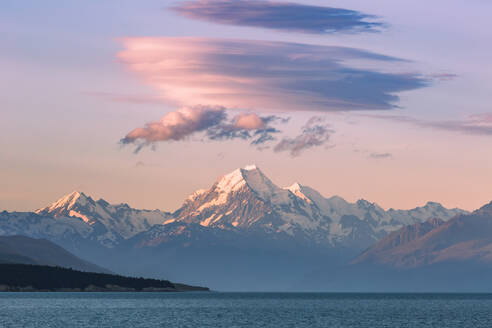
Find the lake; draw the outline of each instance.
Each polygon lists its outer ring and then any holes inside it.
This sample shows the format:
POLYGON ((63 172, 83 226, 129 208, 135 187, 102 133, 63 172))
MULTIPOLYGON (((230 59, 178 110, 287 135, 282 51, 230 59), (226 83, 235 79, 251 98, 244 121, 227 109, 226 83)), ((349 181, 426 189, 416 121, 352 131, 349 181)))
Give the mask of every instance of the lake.
POLYGON ((212 293, 0 293, 0 327, 174 327, 334 327, 447 327, 492 327, 492 295, 488 294, 345 294, 321 293, 212 293))

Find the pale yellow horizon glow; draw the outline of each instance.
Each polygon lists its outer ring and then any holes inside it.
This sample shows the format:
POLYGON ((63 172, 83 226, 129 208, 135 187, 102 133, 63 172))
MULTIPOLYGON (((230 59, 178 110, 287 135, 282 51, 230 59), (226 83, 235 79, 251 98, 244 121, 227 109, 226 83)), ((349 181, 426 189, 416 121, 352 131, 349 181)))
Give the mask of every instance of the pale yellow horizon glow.
MULTIPOLYGON (((179 143, 159 144, 156 151, 145 150, 136 156, 128 149, 121 149, 113 143, 115 135, 104 138, 98 149, 92 149, 76 140, 57 140, 53 136, 51 149, 33 150, 29 162, 21 148, 10 149, 11 156, 0 163, 0 178, 4 186, 0 194, 0 210, 16 211, 29 211, 45 206, 74 190, 79 190, 96 199, 103 198, 111 203, 129 203, 132 207, 173 211, 180 207, 187 196, 198 189, 207 189, 221 176, 239 167, 254 163, 279 187, 288 186, 295 182, 314 188, 327 197, 338 195, 351 202, 363 198, 386 208, 408 209, 423 205, 428 201, 436 201, 449 208, 476 209, 492 200, 492 154, 486 150, 490 144, 489 137, 471 136, 386 122, 371 121, 367 119, 343 115, 331 115, 330 119, 336 129, 330 147, 308 150, 300 157, 292 158, 285 154, 277 154, 268 150, 258 151, 244 143, 229 141, 217 143, 192 140, 179 143), (370 158, 371 153, 391 153, 391 158, 370 158), (57 149, 63 149, 63 155, 56 156, 57 149)), ((303 115, 298 115, 292 124, 305 122, 303 115)), ((88 136, 88 144, 98 142, 98 136, 88 136)))

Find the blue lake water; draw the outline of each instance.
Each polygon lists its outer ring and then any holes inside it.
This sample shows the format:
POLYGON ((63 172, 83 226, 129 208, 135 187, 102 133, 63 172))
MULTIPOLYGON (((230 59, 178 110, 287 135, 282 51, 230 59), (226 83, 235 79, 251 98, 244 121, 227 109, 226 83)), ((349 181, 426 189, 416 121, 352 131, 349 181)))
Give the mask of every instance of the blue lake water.
POLYGON ((0 293, 0 327, 181 327, 362 327, 492 327, 492 295, 484 294, 346 294, 312 293, 0 293))

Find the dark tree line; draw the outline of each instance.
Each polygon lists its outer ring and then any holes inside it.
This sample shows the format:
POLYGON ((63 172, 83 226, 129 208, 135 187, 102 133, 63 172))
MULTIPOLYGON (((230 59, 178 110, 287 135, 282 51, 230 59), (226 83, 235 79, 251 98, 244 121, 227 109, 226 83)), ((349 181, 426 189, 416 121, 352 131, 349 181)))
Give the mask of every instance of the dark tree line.
POLYGON ((86 272, 78 271, 66 268, 46 266, 18 264, 0 264, 0 285, 6 285, 16 287, 24 287, 31 286, 37 289, 46 289, 51 290, 65 288, 75 289, 76 288, 83 289, 91 285, 103 288, 107 285, 115 285, 127 288, 132 288, 136 290, 141 290, 144 288, 175 288, 174 284, 166 280, 162 280, 126 277, 117 275, 86 272))

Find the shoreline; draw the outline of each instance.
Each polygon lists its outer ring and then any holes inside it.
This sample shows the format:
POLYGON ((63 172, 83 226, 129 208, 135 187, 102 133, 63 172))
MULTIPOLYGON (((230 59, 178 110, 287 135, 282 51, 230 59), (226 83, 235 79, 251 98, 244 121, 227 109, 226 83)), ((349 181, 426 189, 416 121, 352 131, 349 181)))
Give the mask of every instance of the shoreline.
POLYGON ((92 285, 90 285, 84 288, 56 288, 52 289, 44 288, 36 288, 32 286, 24 286, 24 287, 4 285, 0 285, 0 293, 8 293, 15 292, 13 293, 36 292, 57 292, 80 293, 85 293, 100 292, 100 293, 115 292, 147 293, 160 293, 167 292, 165 293, 176 292, 180 293, 187 292, 210 292, 210 289, 206 287, 172 288, 168 288, 148 287, 140 289, 119 286, 117 285, 107 285, 103 287, 92 285))

